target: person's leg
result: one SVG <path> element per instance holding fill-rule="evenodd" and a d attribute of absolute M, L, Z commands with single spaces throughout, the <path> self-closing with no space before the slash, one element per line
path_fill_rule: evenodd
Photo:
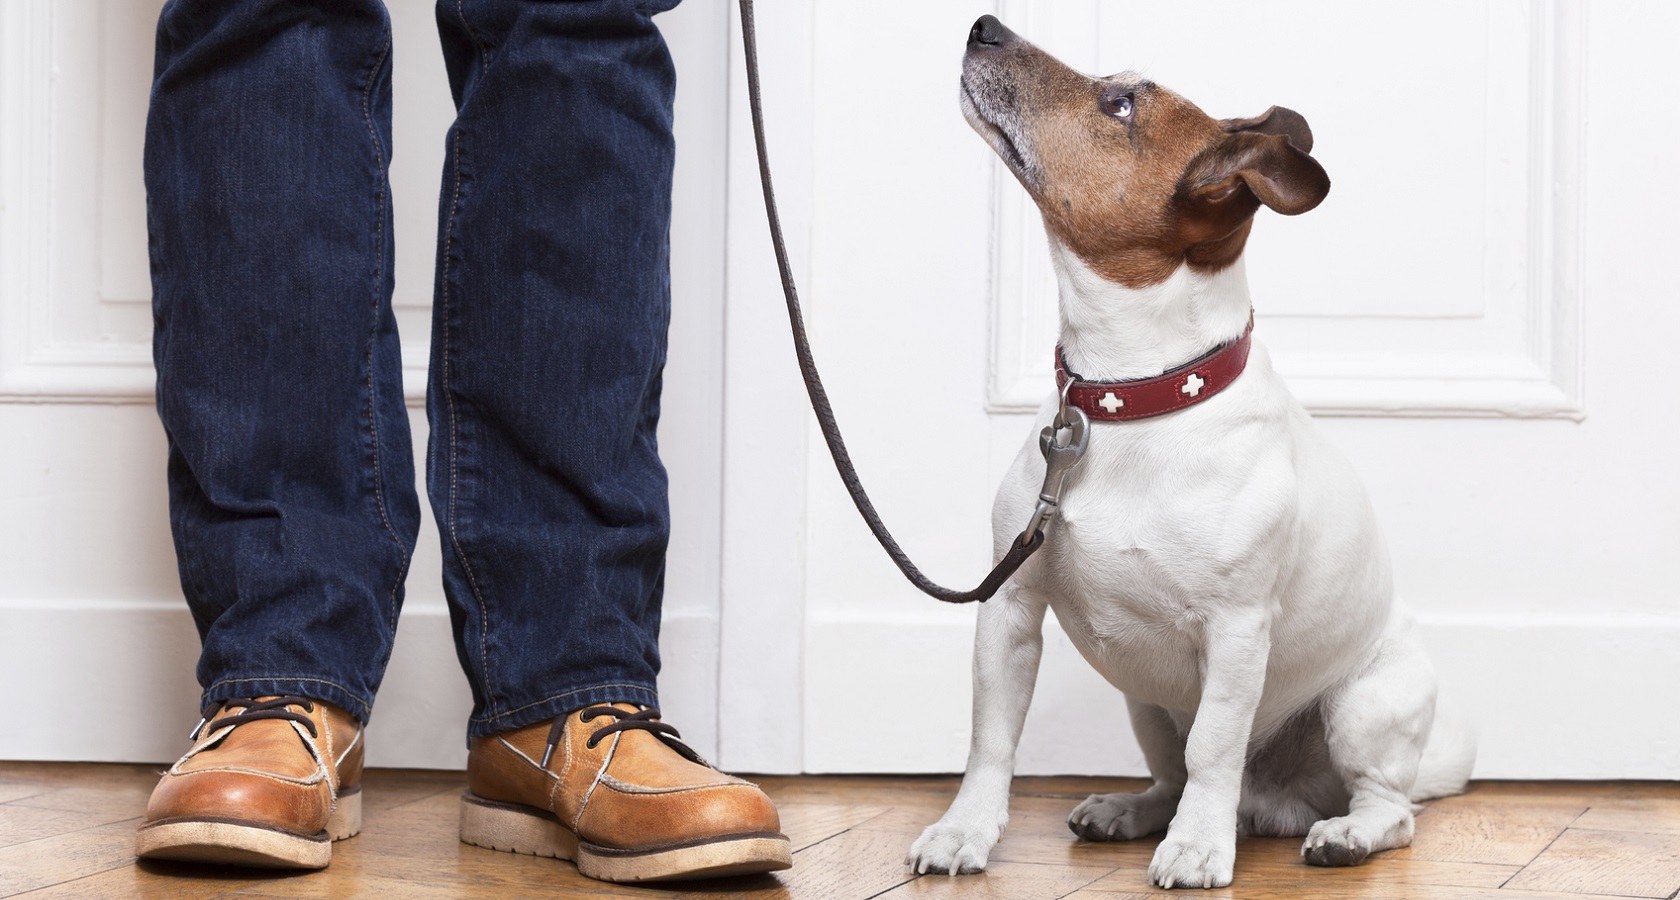
<path fill-rule="evenodd" d="M 589 877 L 627 881 L 764 872 L 792 864 L 772 802 L 754 786 L 710 769 L 655 716 L 659 613 L 668 523 L 666 477 L 654 443 L 668 320 L 674 70 L 651 14 L 676 3 L 626 0 L 439 0 L 438 17 L 457 107 L 443 183 L 430 393 L 429 492 L 444 544 L 446 582 L 459 650 L 475 699 L 460 838 L 478 846 L 571 859 Z"/>
<path fill-rule="evenodd" d="M 360 831 L 361 734 L 390 651 L 419 517 L 391 294 L 389 22 L 379 0 L 171 0 L 160 16 L 144 158 L 154 295 L 158 410 L 167 435 L 170 515 L 184 593 L 203 640 L 198 670 L 207 720 L 193 733 L 193 745 L 154 789 L 135 847 L 141 857 L 289 867 L 326 866 L 332 841 Z"/>
<path fill-rule="evenodd" d="M 159 18 L 155 78 L 147 124 L 145 166 L 154 296 L 158 410 L 168 437 L 170 514 L 182 585 L 204 644 L 198 668 L 206 710 L 227 699 L 284 694 L 327 700 L 366 721 L 388 657 L 402 597 L 402 582 L 418 528 L 418 506 L 391 295 L 389 21 L 380 1 L 173 0 Z"/>
<path fill-rule="evenodd" d="M 676 4 L 602 0 L 439 0 L 436 14 L 459 116 L 449 132 L 442 188 L 429 397 L 428 487 L 443 546 L 444 573 L 460 658 L 474 691 L 470 735 L 478 737 L 549 719 L 590 704 L 619 701 L 655 706 L 661 593 L 668 528 L 667 485 L 655 438 L 669 309 L 669 232 L 674 144 L 671 129 L 675 74 L 651 11 Z"/>

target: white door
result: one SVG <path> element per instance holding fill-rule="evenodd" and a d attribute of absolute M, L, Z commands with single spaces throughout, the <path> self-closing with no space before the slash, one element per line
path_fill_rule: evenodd
<path fill-rule="evenodd" d="M 1680 777 L 1680 596 L 1671 573 L 1680 545 L 1680 402 L 1666 378 L 1680 311 L 1673 275 L 1680 190 L 1672 173 L 1680 129 L 1653 86 L 1680 84 L 1680 9 L 1656 1 L 1610 8 L 1569 0 L 1389 4 L 1103 3 L 1087 0 L 911 3 L 859 0 L 762 11 L 765 43 L 811 49 L 766 56 L 766 78 L 785 85 L 766 113 L 781 125 L 777 173 L 788 196 L 816 352 L 856 461 L 888 524 L 929 574 L 966 589 L 988 568 L 990 496 L 1049 389 L 1055 294 L 1034 210 L 958 114 L 955 82 L 969 24 L 987 12 L 1077 67 L 1098 74 L 1137 68 L 1223 118 L 1285 105 L 1306 114 L 1335 187 L 1322 207 L 1297 220 L 1261 213 L 1247 258 L 1258 329 L 1292 387 L 1363 473 L 1392 547 L 1398 593 L 1420 614 L 1449 702 L 1479 723 L 1481 777 Z M 948 608 L 916 594 L 874 545 L 806 427 L 802 669 L 802 730 L 792 765 L 810 771 L 956 772 L 965 763 L 973 609 Z M 1053 621 L 1019 763 L 1023 773 L 1142 773 L 1119 697 L 1080 661 Z M 762 284 L 731 302 L 776 315 Z M 737 205 L 755 198 L 756 185 L 731 184 Z M 765 378 L 792 379 L 787 354 Z"/>

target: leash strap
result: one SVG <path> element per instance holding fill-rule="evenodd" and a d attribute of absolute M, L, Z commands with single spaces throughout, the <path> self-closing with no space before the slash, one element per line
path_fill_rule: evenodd
<path fill-rule="evenodd" d="M 955 591 L 932 582 L 914 565 L 884 525 L 864 489 L 844 443 L 810 349 L 780 223 L 768 161 L 762 113 L 752 0 L 740 0 L 740 7 L 750 106 L 765 206 L 787 308 L 798 362 L 812 407 L 839 474 L 859 512 L 884 550 L 913 585 L 936 599 L 953 604 L 987 600 L 1045 541 L 1044 529 L 1058 504 L 1062 478 L 1084 449 L 1084 427 L 1077 427 L 1078 436 L 1069 435 L 1065 444 L 1058 439 L 1059 426 L 1048 426 L 1040 440 L 1050 466 L 1032 521 L 979 586 L 969 591 Z M 1067 423 L 1066 406 L 1057 424 L 1073 432 L 1076 426 Z M 1085 417 L 1076 410 L 1079 425 Z"/>

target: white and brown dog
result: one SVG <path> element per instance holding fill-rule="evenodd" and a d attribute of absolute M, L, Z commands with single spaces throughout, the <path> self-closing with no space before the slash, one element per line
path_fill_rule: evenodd
<path fill-rule="evenodd" d="M 1389 561 L 1367 497 L 1353 469 L 1322 436 L 1249 335 L 1252 320 L 1242 253 L 1258 207 L 1294 216 L 1318 206 L 1330 189 L 1303 117 L 1278 107 L 1252 119 L 1214 120 L 1180 95 L 1131 73 L 1096 79 L 1075 72 L 986 16 L 973 26 L 964 63 L 961 102 L 967 118 L 1024 186 L 1042 212 L 1060 285 L 1062 394 L 1047 403 L 1038 425 L 1050 422 L 1063 396 L 1092 413 L 1087 455 L 1071 473 L 1047 544 L 980 613 L 975 645 L 973 733 L 967 772 L 951 808 L 911 846 L 908 861 L 917 873 L 983 870 L 1005 823 L 1015 751 L 1034 686 L 1048 607 L 1087 661 L 1126 695 L 1131 720 L 1154 779 L 1147 791 L 1092 796 L 1072 810 L 1068 826 L 1085 840 L 1128 840 L 1167 829 L 1147 873 L 1161 887 L 1217 887 L 1231 883 L 1237 833 L 1305 837 L 1303 857 L 1314 865 L 1349 865 L 1412 840 L 1414 802 L 1462 790 L 1475 755 L 1467 733 L 1435 726 L 1436 679 L 1410 616 L 1393 598 Z M 1046 467 L 1034 440 L 1021 450 L 995 501 L 994 528 L 999 555 L 1033 513 Z"/>

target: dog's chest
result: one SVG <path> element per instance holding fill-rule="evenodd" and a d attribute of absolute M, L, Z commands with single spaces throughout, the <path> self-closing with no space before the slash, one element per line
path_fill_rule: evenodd
<path fill-rule="evenodd" d="M 1236 605 L 1268 602 L 1285 544 L 1288 495 L 1286 461 L 1241 439 L 1212 443 L 1167 433 L 1146 441 L 1111 435 L 1105 447 L 1094 432 L 1089 465 L 1069 490 L 1047 551 L 1045 578 L 1058 619 L 1086 659 L 1112 683 L 1133 695 L 1170 708 L 1194 705 L 1200 682 L 1198 667 L 1205 623 Z"/>

